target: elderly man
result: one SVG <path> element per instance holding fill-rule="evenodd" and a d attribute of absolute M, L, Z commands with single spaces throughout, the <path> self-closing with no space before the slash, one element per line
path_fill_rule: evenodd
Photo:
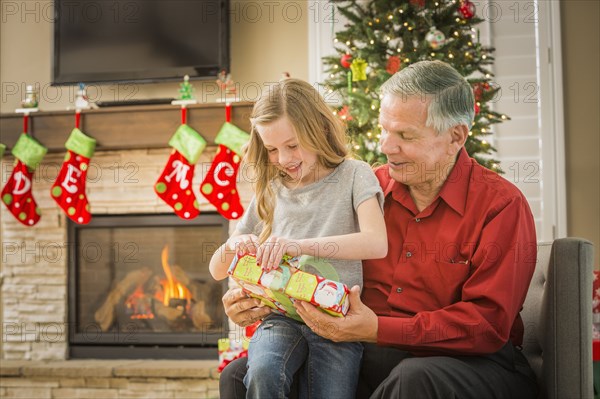
<path fill-rule="evenodd" d="M 381 148 L 389 162 L 375 171 L 385 195 L 384 213 L 387 226 L 389 248 L 387 258 L 363 261 L 364 281 L 362 300 L 357 286 L 351 289 L 349 314 L 344 318 L 334 318 L 303 302 L 297 302 L 297 310 L 308 326 L 320 335 L 335 341 L 360 341 L 365 344 L 357 398 L 535 398 L 537 390 L 534 374 L 520 351 L 523 335 L 523 324 L 519 314 L 535 267 L 536 241 L 534 221 L 525 197 L 515 186 L 469 157 L 464 147 L 474 115 L 474 99 L 469 83 L 449 65 L 438 61 L 423 61 L 407 67 L 390 78 L 382 87 L 380 122 L 382 127 Z M 247 324 L 264 316 L 270 310 L 257 307 L 257 301 L 246 297 L 238 290 L 230 290 L 223 299 L 227 314 L 238 324 Z M 245 393 L 241 378 L 245 372 L 245 361 L 241 359 L 228 366 L 220 379 L 222 398 L 243 397 Z"/>

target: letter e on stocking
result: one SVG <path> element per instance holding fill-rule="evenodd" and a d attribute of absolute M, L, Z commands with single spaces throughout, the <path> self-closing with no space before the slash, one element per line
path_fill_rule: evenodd
<path fill-rule="evenodd" d="M 73 165 L 67 163 L 67 172 L 63 181 L 61 184 L 63 188 L 69 192 L 69 193 L 74 194 L 79 190 L 77 184 L 82 172 L 77 168 Z"/>

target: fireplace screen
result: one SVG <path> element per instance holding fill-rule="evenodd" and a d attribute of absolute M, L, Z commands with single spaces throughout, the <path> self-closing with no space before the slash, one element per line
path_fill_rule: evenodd
<path fill-rule="evenodd" d="M 201 216 L 191 221 L 184 221 L 173 215 L 151 215 L 95 216 L 87 226 L 70 225 L 70 233 L 75 242 L 71 253 L 70 296 L 71 335 L 70 351 L 72 357 L 128 357 L 127 351 L 133 357 L 202 357 L 200 348 L 212 348 L 215 354 L 217 339 L 224 336 L 226 323 L 221 300 L 226 286 L 213 280 L 207 267 L 213 252 L 227 239 L 227 221 L 218 215 L 210 214 Z"/>

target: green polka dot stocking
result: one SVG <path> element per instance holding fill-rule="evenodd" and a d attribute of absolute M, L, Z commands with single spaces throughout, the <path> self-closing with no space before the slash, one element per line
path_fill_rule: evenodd
<path fill-rule="evenodd" d="M 236 184 L 237 177 L 241 159 L 242 147 L 246 144 L 249 139 L 249 135 L 231 123 L 227 122 L 222 126 L 214 141 L 220 145 L 211 166 L 200 187 L 200 191 L 207 200 L 216 207 L 217 211 L 227 219 L 237 219 L 241 217 L 244 211 L 241 204 Z"/>
<path fill-rule="evenodd" d="M 205 140 L 196 132 L 187 125 L 181 125 L 169 142 L 170 145 L 174 148 L 164 169 L 154 187 L 155 191 L 160 198 L 171 207 L 180 218 L 185 219 L 193 219 L 199 215 L 199 205 L 192 188 L 192 183 L 195 165 L 206 144 Z"/>
<path fill-rule="evenodd" d="M 34 226 L 40 219 L 41 212 L 32 194 L 32 187 L 34 171 L 46 153 L 47 149 L 30 136 L 22 134 L 12 150 L 12 154 L 15 156 L 16 160 L 14 168 L 9 179 L 1 193 L 1 197 L 2 201 L 17 220 L 21 223 L 27 226 Z"/>
<path fill-rule="evenodd" d="M 78 129 L 74 129 L 66 144 L 68 151 L 60 171 L 54 184 L 51 189 L 51 196 L 63 210 L 72 221 L 79 224 L 87 224 L 91 219 L 90 206 L 86 194 L 86 178 L 91 156 L 93 155 L 95 148 L 95 140 L 87 136 Z"/>

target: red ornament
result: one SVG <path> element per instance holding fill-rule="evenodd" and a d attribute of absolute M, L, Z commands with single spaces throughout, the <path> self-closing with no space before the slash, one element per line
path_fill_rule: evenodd
<path fill-rule="evenodd" d="M 489 91 L 490 87 L 489 83 L 485 82 L 479 82 L 474 84 L 473 90 L 474 96 L 476 101 L 481 101 L 483 95 L 485 91 Z"/>
<path fill-rule="evenodd" d="M 474 109 L 475 115 L 478 115 L 480 112 L 480 106 L 476 103 L 475 102 Z"/>
<path fill-rule="evenodd" d="M 421 7 L 421 8 L 425 6 L 425 0 L 409 0 L 410 4 L 413 4 L 411 5 L 416 6 Z"/>
<path fill-rule="evenodd" d="M 480 101 L 482 97 L 483 91 L 483 90 L 481 86 L 482 85 L 476 84 L 473 88 L 474 97 L 476 101 Z"/>
<path fill-rule="evenodd" d="M 459 6 L 459 10 L 462 16 L 466 19 L 471 19 L 475 15 L 476 9 L 474 3 L 473 3 L 468 0 L 466 0 L 460 3 L 462 4 Z"/>
<path fill-rule="evenodd" d="M 340 62 L 343 67 L 346 68 L 350 68 L 352 60 L 352 55 L 348 54 L 344 54 L 341 58 Z"/>
<path fill-rule="evenodd" d="M 344 121 L 349 121 L 353 119 L 353 118 L 350 113 L 349 107 L 346 105 L 344 105 L 338 112 L 338 116 Z"/>
<path fill-rule="evenodd" d="M 386 70 L 388 73 L 392 75 L 399 71 L 401 63 L 400 57 L 396 56 L 390 56 L 387 61 Z"/>

